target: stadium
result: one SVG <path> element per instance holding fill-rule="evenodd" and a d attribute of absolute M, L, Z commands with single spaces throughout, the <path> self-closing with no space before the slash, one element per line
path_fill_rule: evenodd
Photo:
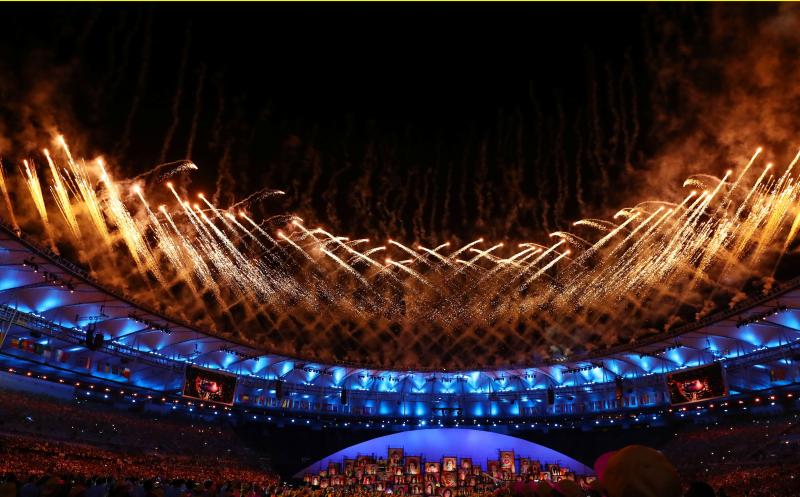
<path fill-rule="evenodd" d="M 68 111 L 55 111 L 62 128 L 42 116 L 18 135 L 0 125 L 3 160 L 0 172 L 0 497 L 380 497 L 391 494 L 448 497 L 790 496 L 800 493 L 800 279 L 798 249 L 800 185 L 794 169 L 800 154 L 767 130 L 756 148 L 750 141 L 725 143 L 724 169 L 705 155 L 710 173 L 696 165 L 643 169 L 633 193 L 617 196 L 633 172 L 634 142 L 625 115 L 655 129 L 665 124 L 654 117 L 630 117 L 637 107 L 620 78 L 618 96 L 609 90 L 610 126 L 630 150 L 596 170 L 553 157 L 533 164 L 535 182 L 527 182 L 523 166 L 509 164 L 510 150 L 523 157 L 523 118 L 502 121 L 488 135 L 517 135 L 481 151 L 452 192 L 453 161 L 397 175 L 393 161 L 413 163 L 431 151 L 409 139 L 407 155 L 383 157 L 396 135 L 362 138 L 365 150 L 341 160 L 322 140 L 295 157 L 300 142 L 319 131 L 289 131 L 291 118 L 260 138 L 281 136 L 280 150 L 238 155 L 214 141 L 260 128 L 243 116 L 210 131 L 207 146 L 193 145 L 207 122 L 199 119 L 205 71 L 220 61 L 183 51 L 181 67 L 199 62 L 193 125 L 181 118 L 185 69 L 181 69 L 171 125 L 162 146 L 143 140 L 103 156 L 105 133 L 83 138 Z M 800 25 L 797 11 L 765 10 L 757 18 L 767 27 L 757 35 L 790 48 L 796 40 L 768 37 L 773 20 Z M 144 18 L 174 22 L 175 13 L 131 9 L 119 18 L 134 40 Z M 261 185 L 234 181 L 233 155 L 256 178 L 262 153 L 276 164 Z M 18 124 L 46 99 L 9 86 L 36 104 L 0 106 L 3 122 Z M 214 195 L 191 183 L 203 161 L 222 155 L 214 179 Z M 191 26 L 184 36 L 164 27 L 142 32 L 142 37 L 191 47 Z M 127 84 L 126 63 L 113 58 L 104 99 Z M 119 32 L 87 22 L 86 35 L 131 48 Z M 640 19 L 683 19 L 682 11 L 637 9 L 624 14 Z M 185 158 L 173 161 L 174 137 L 185 128 L 189 138 Z M 564 134 L 545 117 L 530 139 Z M 715 9 L 697 8 L 696 17 L 716 27 Z M 91 10 L 84 6 L 66 10 L 76 24 Z M 141 169 L 121 157 L 157 157 Z M 585 147 L 562 139 L 552 147 L 579 152 Z M 540 218 L 520 213 L 532 205 L 544 210 Z M 86 60 L 74 65 L 91 73 L 99 63 Z M 440 152 L 463 138 L 448 137 L 437 145 Z M 226 98 L 238 101 L 219 86 L 219 116 Z M 151 62 L 172 68 L 175 54 Z M 637 67 L 626 54 L 620 74 Z M 74 52 L 100 57 L 88 44 Z M 670 158 L 682 155 L 681 146 L 663 153 Z M 31 48 L 51 39 L 39 32 Z M 265 186 L 282 179 L 286 191 Z M 125 130 L 137 122 L 133 106 Z M 598 140 L 599 129 L 591 128 L 587 140 Z M 107 20 L 101 7 L 93 18 Z"/>
<path fill-rule="evenodd" d="M 454 372 L 373 370 L 346 365 L 311 363 L 292 357 L 269 355 L 177 322 L 103 286 L 74 265 L 3 228 L 3 338 L 4 388 L 33 392 L 59 392 L 59 397 L 84 399 L 89 409 L 93 403 L 125 409 L 135 406 L 158 417 L 177 410 L 201 420 L 228 417 L 286 428 L 305 424 L 311 431 L 341 427 L 370 434 L 459 427 L 527 437 L 563 430 L 598 431 L 668 426 L 687 417 L 700 426 L 749 413 L 792 412 L 797 408 L 797 361 L 800 338 L 797 314 L 800 284 L 793 280 L 774 288 L 770 294 L 741 302 L 736 307 L 665 335 L 599 354 L 520 369 Z M 671 377 L 688 374 L 675 381 L 708 380 L 709 389 L 683 399 L 671 392 Z M 196 372 L 225 387 L 216 397 L 209 397 L 186 381 Z"/>

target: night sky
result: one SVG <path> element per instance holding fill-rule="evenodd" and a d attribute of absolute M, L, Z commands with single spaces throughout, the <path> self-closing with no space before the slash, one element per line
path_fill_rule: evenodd
<path fill-rule="evenodd" d="M 245 208 L 270 234 L 299 233 L 287 214 L 300 216 L 304 225 L 377 247 L 387 268 L 407 255 L 388 241 L 456 248 L 479 238 L 509 253 L 520 242 L 552 243 L 552 236 L 570 236 L 569 246 L 580 251 L 592 245 L 620 209 L 648 201 L 680 202 L 687 194 L 683 179 L 702 172 L 697 188 L 714 188 L 728 169 L 741 171 L 758 146 L 765 147 L 747 182 L 771 161 L 783 169 L 796 154 L 800 128 L 800 9 L 793 5 L 621 4 L 173 4 L 4 5 L 0 36 L 0 154 L 7 165 L 28 157 L 41 165 L 42 151 L 60 131 L 80 157 L 103 155 L 139 223 L 147 218 L 127 179 L 136 177 L 152 206 L 175 201 L 168 189 L 146 172 L 163 163 L 191 159 L 200 169 L 171 178 L 182 199 L 204 195 L 223 210 L 254 194 Z M 163 295 L 119 268 L 133 268 L 124 246 L 118 243 L 110 253 L 63 252 L 87 265 L 107 284 L 124 289 L 197 326 L 251 340 L 264 349 L 299 356 L 373 364 L 446 365 L 503 364 L 618 344 L 694 321 L 772 287 L 775 280 L 796 275 L 795 255 L 738 264 L 752 253 L 739 244 L 733 257 L 723 252 L 713 277 L 696 286 L 690 273 L 675 276 L 697 260 L 659 257 L 658 244 L 642 246 L 656 252 L 609 258 L 595 265 L 594 248 L 539 279 L 538 286 L 509 288 L 528 268 L 507 281 L 415 264 L 425 276 L 399 269 L 368 281 L 351 266 L 292 252 L 276 263 L 280 293 L 258 278 L 243 286 L 268 290 L 269 303 L 235 293 L 246 273 L 216 269 L 226 288 L 194 295 L 181 278 L 162 282 Z M 674 277 L 637 286 L 651 260 Z M 33 226 L 42 226 L 31 207 L 19 211 Z M 282 190 L 286 195 L 258 195 L 265 188 Z M 567 251 L 533 274 L 548 271 Z M 214 243 L 207 258 L 221 260 Z M 772 226 L 787 218 L 779 208 Z M 11 195 L 25 197 L 24 186 Z"/>
<path fill-rule="evenodd" d="M 581 215 L 607 214 L 623 200 L 609 183 L 634 170 L 644 170 L 652 150 L 654 46 L 669 50 L 659 29 L 670 23 L 686 26 L 685 15 L 704 16 L 704 7 L 591 4 L 300 4 L 174 4 L 86 5 L 16 6 L 7 12 L 1 36 L 5 136 L 30 128 L 39 136 L 53 124 L 84 149 L 111 157 L 126 176 L 141 172 L 161 162 L 190 158 L 201 168 L 191 176 L 192 190 L 212 191 L 223 206 L 265 185 L 287 191 L 284 204 L 262 206 L 265 214 L 287 210 L 347 233 L 386 233 L 409 240 L 436 240 L 449 236 L 531 237 L 566 224 Z M 5 146 L 4 155 L 31 146 L 30 131 Z"/>

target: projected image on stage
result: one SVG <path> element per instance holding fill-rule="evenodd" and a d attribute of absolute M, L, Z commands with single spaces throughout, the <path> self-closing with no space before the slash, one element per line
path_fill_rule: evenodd
<path fill-rule="evenodd" d="M 236 387 L 236 376 L 225 374 L 190 365 L 187 365 L 185 372 L 185 378 L 183 390 L 183 396 L 199 400 L 229 405 L 233 405 L 234 394 Z"/>
<path fill-rule="evenodd" d="M 715 363 L 710 365 L 668 374 L 667 381 L 671 403 L 675 405 L 697 402 L 724 396 L 728 393 L 721 364 Z"/>
<path fill-rule="evenodd" d="M 403 448 L 389 448 L 388 453 L 388 462 L 389 466 L 394 467 L 403 466 Z"/>
<path fill-rule="evenodd" d="M 417 475 L 420 473 L 421 465 L 421 456 L 408 456 L 405 458 L 406 462 L 406 470 L 407 474 L 412 475 Z"/>
<path fill-rule="evenodd" d="M 515 460 L 513 451 L 500 451 L 500 469 L 503 471 L 507 471 L 511 473 L 515 473 Z"/>
<path fill-rule="evenodd" d="M 478 430 L 455 428 L 415 430 L 378 437 L 340 450 L 308 466 L 295 475 L 299 479 L 305 474 L 320 475 L 334 463 L 341 463 L 344 468 L 353 467 L 353 460 L 364 461 L 362 471 L 356 462 L 354 472 L 362 479 L 338 483 L 331 481 L 332 487 L 345 486 L 363 486 L 363 476 L 371 476 L 371 485 L 382 484 L 386 490 L 397 494 L 397 490 L 402 488 L 406 495 L 426 495 L 444 497 L 444 490 L 451 489 L 453 497 L 464 497 L 480 491 L 481 486 L 488 486 L 493 491 L 495 484 L 505 484 L 515 481 L 532 481 L 539 478 L 541 468 L 548 472 L 548 479 L 574 478 L 592 474 L 592 469 L 562 453 L 532 442 L 510 436 Z M 369 468 L 376 455 L 385 456 L 388 448 L 389 459 L 378 465 L 377 474 L 371 474 Z M 389 463 L 393 454 L 396 462 L 404 460 L 405 466 L 392 467 Z M 399 458 L 402 447 L 403 459 Z"/>
<path fill-rule="evenodd" d="M 520 474 L 525 475 L 529 474 L 531 471 L 531 462 L 529 458 L 526 458 L 522 457 L 524 458 L 520 458 Z"/>

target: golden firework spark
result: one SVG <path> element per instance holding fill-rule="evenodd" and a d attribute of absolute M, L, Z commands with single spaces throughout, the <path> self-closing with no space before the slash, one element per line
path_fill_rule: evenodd
<path fill-rule="evenodd" d="M 757 150 L 741 170 L 716 177 L 705 173 L 689 177 L 684 185 L 703 190 L 688 192 L 681 201 L 651 200 L 618 210 L 613 221 L 594 218 L 581 219 L 573 223 L 580 235 L 564 230 L 553 232 L 550 246 L 526 240 L 514 244 L 485 242 L 480 238 L 452 250 L 449 242 L 410 246 L 390 238 L 386 244 L 373 246 L 369 239 L 341 236 L 321 227 L 308 230 L 301 219 L 286 214 L 258 222 L 239 204 L 224 210 L 199 193 L 197 205 L 180 196 L 169 181 L 166 190 L 145 195 L 143 179 L 135 184 L 114 181 L 102 157 L 88 163 L 74 158 L 64 138 L 59 136 L 57 154 L 43 151 L 52 178 L 51 197 L 45 198 L 35 164 L 24 160 L 21 175 L 51 246 L 98 235 L 111 261 L 122 247 L 141 273 L 169 291 L 176 281 L 183 281 L 197 300 L 209 291 L 224 312 L 241 307 L 248 316 L 258 316 L 278 329 L 292 319 L 311 329 L 326 329 L 325 319 L 359 320 L 370 314 L 376 321 L 397 322 L 409 327 L 448 331 L 494 326 L 501 313 L 505 321 L 566 330 L 608 312 L 616 301 L 637 304 L 683 301 L 682 292 L 719 279 L 735 266 L 743 276 L 762 266 L 762 262 L 789 249 L 800 231 L 800 184 L 793 174 L 800 152 L 779 175 L 768 164 L 753 181 L 761 150 Z M 0 185 L 12 225 L 16 225 L 9 186 L 0 164 Z M 168 198 L 155 212 L 146 199 L 157 195 Z M 266 227 L 274 218 L 284 226 L 277 233 Z M 55 208 L 61 216 L 49 217 L 48 208 Z M 385 253 L 382 264 L 373 256 Z M 69 233 L 62 241 L 56 233 Z"/>

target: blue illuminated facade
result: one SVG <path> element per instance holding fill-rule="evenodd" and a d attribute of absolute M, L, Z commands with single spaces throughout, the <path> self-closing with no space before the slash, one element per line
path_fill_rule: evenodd
<path fill-rule="evenodd" d="M 559 417 L 661 406 L 668 404 L 663 376 L 671 371 L 720 361 L 725 367 L 732 395 L 797 383 L 800 373 L 797 362 L 800 349 L 800 280 L 776 286 L 770 294 L 740 303 L 737 307 L 665 334 L 591 355 L 569 357 L 564 360 L 489 371 L 405 371 L 377 370 L 354 365 L 313 363 L 280 355 L 270 354 L 200 330 L 163 315 L 106 288 L 69 263 L 2 229 L 0 237 L 0 366 L 59 372 L 69 378 L 90 378 L 110 385 L 143 388 L 156 394 L 175 395 L 181 390 L 182 372 L 187 362 L 239 375 L 236 405 L 271 411 L 413 419 L 489 419 Z M 100 349 L 90 350 L 84 341 L 88 327 L 108 338 Z"/>

